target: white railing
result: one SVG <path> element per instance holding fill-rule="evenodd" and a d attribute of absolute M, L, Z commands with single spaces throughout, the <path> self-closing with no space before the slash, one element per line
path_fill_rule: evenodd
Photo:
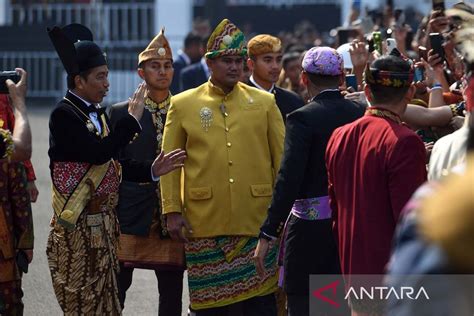
<path fill-rule="evenodd" d="M 66 25 L 72 23 L 81 23 L 91 28 L 95 37 L 94 40 L 101 43 L 105 47 L 117 47 L 146 46 L 151 38 L 154 36 L 154 3 L 115 3 L 99 4 L 31 4 L 27 6 L 17 5 L 10 6 L 9 25 L 19 25 L 43 23 L 49 23 L 60 25 Z"/>
<path fill-rule="evenodd" d="M 341 0 L 225 0 L 229 6 L 250 6 L 261 5 L 271 7 L 291 6 L 296 5 L 300 5 L 323 4 L 329 4 L 340 3 Z M 194 0 L 194 5 L 201 6 L 205 4 L 205 0 Z M 350 1 L 346 0 L 344 1 Z"/>
<path fill-rule="evenodd" d="M 0 51 L 0 70 L 13 70 L 17 67 L 24 68 L 28 73 L 28 97 L 44 97 L 58 99 L 67 91 L 66 76 L 62 65 L 55 52 L 4 52 Z M 137 53 L 112 53 L 108 55 L 110 89 L 108 95 L 104 100 L 104 104 L 110 104 L 125 100 L 133 93 L 141 80 L 136 72 L 137 64 Z"/>
<path fill-rule="evenodd" d="M 33 97 L 57 97 L 61 95 L 62 79 L 63 68 L 55 52 L 6 52 L 0 51 L 0 70 L 13 70 L 17 67 L 24 68 L 28 73 L 28 96 Z"/>

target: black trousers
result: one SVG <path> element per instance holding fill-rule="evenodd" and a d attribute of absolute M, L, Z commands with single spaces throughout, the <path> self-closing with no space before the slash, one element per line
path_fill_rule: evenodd
<path fill-rule="evenodd" d="M 309 316 L 309 299 L 308 295 L 287 295 L 288 316 Z"/>
<path fill-rule="evenodd" d="M 255 297 L 233 304 L 221 307 L 215 308 L 205 309 L 194 311 L 193 312 L 195 316 L 277 316 L 277 309 L 275 295 L 274 293 L 268 295 Z"/>
<path fill-rule="evenodd" d="M 158 282 L 159 302 L 159 316 L 181 316 L 182 308 L 183 275 L 184 271 L 169 271 L 155 270 L 155 274 Z M 117 276 L 117 279 L 119 291 L 119 298 L 123 310 L 126 296 L 126 292 L 132 284 L 133 268 L 124 267 L 122 263 L 120 263 L 120 272 Z"/>

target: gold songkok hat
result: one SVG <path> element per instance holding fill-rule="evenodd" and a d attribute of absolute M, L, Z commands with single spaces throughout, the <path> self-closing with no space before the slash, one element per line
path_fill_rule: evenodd
<path fill-rule="evenodd" d="M 138 64 L 153 59 L 169 59 L 173 60 L 172 51 L 170 47 L 169 43 L 164 34 L 164 28 L 162 28 L 158 35 L 151 41 L 144 51 L 139 54 Z"/>
<path fill-rule="evenodd" d="M 265 34 L 261 34 L 252 38 L 247 44 L 248 54 L 251 58 L 259 55 L 271 53 L 278 53 L 282 52 L 282 47 L 280 39 L 271 35 Z"/>

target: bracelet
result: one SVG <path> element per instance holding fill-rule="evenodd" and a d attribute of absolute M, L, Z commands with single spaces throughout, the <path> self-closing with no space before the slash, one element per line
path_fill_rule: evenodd
<path fill-rule="evenodd" d="M 442 90 L 442 87 L 440 86 L 435 86 L 431 88 L 430 91 L 438 90 Z"/>
<path fill-rule="evenodd" d="M 439 83 L 434 83 L 431 88 L 431 89 L 438 88 L 442 88 L 442 85 Z"/>

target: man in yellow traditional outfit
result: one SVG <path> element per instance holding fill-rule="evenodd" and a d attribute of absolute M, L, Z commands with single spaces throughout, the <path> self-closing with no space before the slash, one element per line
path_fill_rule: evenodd
<path fill-rule="evenodd" d="M 172 316 L 181 315 L 184 262 L 184 248 L 182 242 L 170 239 L 162 215 L 161 198 L 159 188 L 159 182 L 133 182 L 124 180 L 120 185 L 117 213 L 121 231 L 118 255 L 120 266 L 120 271 L 118 275 L 119 298 L 123 308 L 126 292 L 132 283 L 133 268 L 154 269 L 158 281 L 159 301 L 159 316 Z M 138 60 L 138 75 L 146 82 L 149 92 L 144 101 L 145 110 L 140 121 L 142 132 L 133 143 L 128 145 L 120 151 L 119 157 L 125 159 L 134 159 L 138 161 L 152 160 L 161 150 L 164 125 L 171 98 L 170 87 L 173 76 L 173 61 L 171 48 L 162 30 L 150 43 L 144 51 L 140 53 Z M 129 101 L 116 104 L 111 107 L 110 118 L 113 126 L 122 118 L 128 115 Z"/>
<path fill-rule="evenodd" d="M 91 31 L 79 24 L 71 24 L 63 28 L 55 27 L 49 30 L 49 35 L 67 72 L 69 90 L 53 111 L 50 118 L 50 147 L 48 151 L 53 188 L 53 214 L 46 252 L 54 290 L 59 304 L 65 315 L 119 315 L 121 311 L 118 295 L 116 275 L 118 268 L 116 249 L 119 231 L 115 209 L 118 199 L 117 195 L 121 178 L 128 181 L 144 182 L 149 181 L 182 165 L 184 152 L 177 150 L 166 155 L 162 154 L 154 161 L 139 162 L 129 159 L 120 159 L 120 164 L 115 160 L 120 150 L 141 133 L 140 121 L 144 110 L 143 99 L 147 88 L 143 83 L 129 102 L 128 113 L 111 129 L 105 110 L 99 106 L 109 87 L 107 61 L 103 52 L 93 41 Z"/>
<path fill-rule="evenodd" d="M 283 121 L 273 95 L 249 86 L 238 81 L 243 70 L 243 57 L 246 53 L 243 33 L 233 24 L 225 19 L 216 28 L 208 41 L 206 57 L 211 74 L 210 80 L 197 88 L 189 90 L 173 97 L 164 130 L 163 150 L 186 147 L 187 159 L 183 168 L 161 178 L 163 213 L 167 215 L 168 230 L 174 239 L 187 240 L 185 247 L 191 307 L 199 315 L 276 315 L 275 292 L 277 288 L 277 243 L 273 241 L 265 265 L 267 269 L 264 276 L 258 277 L 252 257 L 259 233 L 259 227 L 263 222 L 271 197 L 274 180 L 279 167 L 283 149 L 284 129 Z M 182 227 L 187 228 L 187 234 L 183 233 Z"/>

